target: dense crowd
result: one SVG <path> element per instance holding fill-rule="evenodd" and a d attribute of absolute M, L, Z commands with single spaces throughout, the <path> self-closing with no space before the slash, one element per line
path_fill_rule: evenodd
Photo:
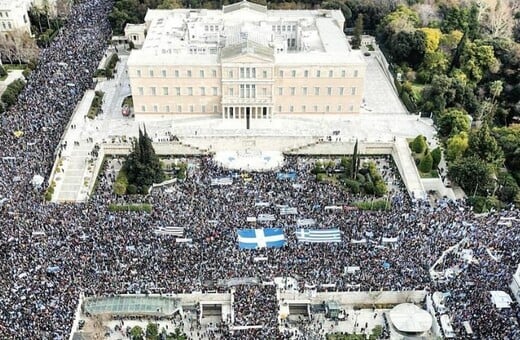
<path fill-rule="evenodd" d="M 30 182 L 34 175 L 48 177 L 60 139 L 75 106 L 86 89 L 92 86 L 92 75 L 104 52 L 110 31 L 106 17 L 112 2 L 104 0 L 84 0 L 74 6 L 66 24 L 49 48 L 42 51 L 39 61 L 18 101 L 1 119 L 0 178 L 0 270 L 0 338 L 29 338 L 62 339 L 68 336 L 80 292 L 90 295 L 144 292 L 154 293 L 205 290 L 233 278 L 250 277 L 266 283 L 279 276 L 297 277 L 300 289 L 307 285 L 336 290 L 395 290 L 426 289 L 452 292 L 446 304 L 451 309 L 457 334 L 464 334 L 463 321 L 469 321 L 476 334 L 485 339 L 519 339 L 518 307 L 500 311 L 491 306 L 488 290 L 506 290 L 520 259 L 519 211 L 513 210 L 478 217 L 461 202 L 442 200 L 433 205 L 426 201 L 411 200 L 402 190 L 391 192 L 392 211 L 326 210 L 327 205 L 349 206 L 357 199 L 331 183 L 318 183 L 311 173 L 312 161 L 289 157 L 282 170 L 296 170 L 298 187 L 292 181 L 277 181 L 275 173 L 253 173 L 248 181 L 236 175 L 231 186 L 211 186 L 211 178 L 233 175 L 207 158 L 190 161 L 188 180 L 152 192 L 149 196 L 132 198 L 114 197 L 111 188 L 116 172 L 108 165 L 104 170 L 92 199 L 86 204 L 43 204 L 41 191 L 34 189 Z M 472 249 L 478 264 L 469 264 L 458 277 L 443 283 L 432 282 L 428 270 L 442 252 L 466 237 L 467 247 Z M 236 228 L 261 227 L 283 227 L 288 244 L 280 249 L 240 250 L 237 245 Z M 299 243 L 294 234 L 296 218 L 315 219 L 317 228 L 339 228 L 342 233 L 342 243 L 312 245 Z M 123 200 L 145 201 L 154 205 L 152 214 L 134 212 L 118 213 L 108 212 L 107 204 Z M 222 333 L 231 338 L 285 338 L 274 326 L 232 333 L 223 329 Z M 258 310 L 240 308 L 238 321 L 242 324 L 263 322 L 268 314 L 263 308 L 275 306 L 271 299 Z M 185 237 L 193 239 L 191 243 L 175 243 L 172 237 L 155 235 L 154 228 L 171 225 L 185 227 Z M 276 217 L 274 224 L 248 225 L 247 217 L 273 213 Z M 296 207 L 299 215 L 281 215 L 276 204 Z M 262 299 L 256 294 L 237 288 L 246 301 Z M 503 216 L 517 218 L 509 225 L 496 226 Z M 489 257 L 487 249 L 491 249 L 501 257 L 498 262 Z M 344 273 L 347 266 L 358 266 L 360 270 L 351 274 Z M 397 243 L 385 243 L 384 238 L 397 238 Z M 268 202 L 269 206 L 257 206 L 255 202 Z M 266 257 L 266 261 L 254 261 L 254 257 Z M 236 306 L 246 306 L 240 298 Z"/>

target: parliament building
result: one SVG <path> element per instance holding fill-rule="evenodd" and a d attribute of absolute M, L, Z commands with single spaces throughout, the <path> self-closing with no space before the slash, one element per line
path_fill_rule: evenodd
<path fill-rule="evenodd" d="M 343 31 L 344 18 L 340 10 L 269 10 L 264 6 L 245 1 L 241 1 L 218 10 L 195 9 L 149 10 L 145 18 L 145 25 L 131 25 L 128 39 L 138 48 L 132 50 L 127 64 L 136 118 L 167 118 L 171 115 L 182 114 L 214 114 L 226 119 L 269 119 L 278 114 L 354 114 L 359 112 L 363 97 L 366 63 L 361 52 L 352 50 Z"/>

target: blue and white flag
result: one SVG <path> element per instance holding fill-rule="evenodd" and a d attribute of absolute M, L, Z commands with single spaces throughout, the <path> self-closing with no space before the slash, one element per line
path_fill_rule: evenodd
<path fill-rule="evenodd" d="M 338 228 L 332 229 L 324 229 L 318 230 L 301 228 L 296 230 L 296 235 L 297 239 L 301 242 L 314 243 L 326 243 L 341 242 L 341 233 Z"/>
<path fill-rule="evenodd" d="M 285 245 L 285 236 L 282 229 L 278 228 L 264 228 L 262 229 L 241 229 L 237 230 L 239 247 L 241 249 L 254 249 L 259 248 L 272 247 L 279 248 Z"/>
<path fill-rule="evenodd" d="M 296 180 L 297 176 L 296 172 L 294 171 L 291 171 L 287 172 L 278 172 L 276 175 L 277 180 L 292 180 L 292 181 Z"/>

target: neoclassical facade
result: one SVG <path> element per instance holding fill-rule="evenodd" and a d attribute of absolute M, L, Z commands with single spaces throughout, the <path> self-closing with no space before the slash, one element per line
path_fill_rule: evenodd
<path fill-rule="evenodd" d="M 359 112 L 363 96 L 366 64 L 360 51 L 352 51 L 343 32 L 344 18 L 340 10 L 269 10 L 264 6 L 244 1 L 224 7 L 220 10 L 188 9 L 164 10 L 149 10 L 145 19 L 146 37 L 141 48 L 132 51 L 128 61 L 128 69 L 136 118 L 165 117 L 174 114 L 220 114 L 223 119 L 267 119 L 276 114 L 304 114 L 309 113 L 328 114 L 353 114 Z"/>

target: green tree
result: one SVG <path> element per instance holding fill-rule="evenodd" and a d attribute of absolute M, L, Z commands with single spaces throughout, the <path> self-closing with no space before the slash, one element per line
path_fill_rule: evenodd
<path fill-rule="evenodd" d="M 442 33 L 439 28 L 434 28 L 424 27 L 419 29 L 425 33 L 425 44 L 426 48 L 425 49 L 427 54 L 434 53 L 438 49 L 442 35 Z"/>
<path fill-rule="evenodd" d="M 424 173 L 428 173 L 432 170 L 433 162 L 433 158 L 431 154 L 432 153 L 429 153 L 423 157 L 420 162 L 418 167 L 420 172 Z"/>
<path fill-rule="evenodd" d="M 466 195 L 471 196 L 475 194 L 479 195 L 486 196 L 492 192 L 493 188 L 492 168 L 483 160 L 475 156 L 470 156 L 468 157 L 464 157 L 451 164 L 449 167 L 448 174 L 451 179 L 460 185 L 463 190 L 465 191 Z"/>
<path fill-rule="evenodd" d="M 144 334 L 143 329 L 139 326 L 135 325 L 130 331 L 130 335 L 132 340 L 144 340 Z"/>
<path fill-rule="evenodd" d="M 133 145 L 131 153 L 127 157 L 125 162 L 123 168 L 127 176 L 129 185 L 127 189 L 129 192 L 130 185 L 134 185 L 140 193 L 146 193 L 149 187 L 154 183 L 159 183 L 164 180 L 164 176 L 159 159 L 154 150 L 151 139 L 147 135 L 146 130 L 143 131 L 139 128 L 139 135 L 138 139 L 133 141 Z"/>
<path fill-rule="evenodd" d="M 7 76 L 7 72 L 3 66 L 1 64 L 0 67 L 0 77 L 4 77 Z"/>
<path fill-rule="evenodd" d="M 520 203 L 520 189 L 516 181 L 513 176 L 506 172 L 500 172 L 497 181 L 498 189 L 496 193 L 499 199 L 504 202 L 509 203 Z"/>
<path fill-rule="evenodd" d="M 469 146 L 468 138 L 468 134 L 466 132 L 462 132 L 448 139 L 447 143 L 446 158 L 449 161 L 454 161 L 461 158 L 467 150 Z"/>
<path fill-rule="evenodd" d="M 356 18 L 355 25 L 352 41 L 351 40 L 352 48 L 355 49 L 359 49 L 361 45 L 361 42 L 363 30 L 363 15 L 361 14 Z"/>
<path fill-rule="evenodd" d="M 460 64 L 461 68 L 467 76 L 475 82 L 479 82 L 488 71 L 494 73 L 498 71 L 499 67 L 498 61 L 495 57 L 493 47 L 485 44 L 481 41 L 472 42 L 468 41 L 464 46 L 460 59 Z"/>
<path fill-rule="evenodd" d="M 419 135 L 412 141 L 411 146 L 411 148 L 414 153 L 420 154 L 424 152 L 427 148 L 426 138 L 424 136 L 420 135 Z"/>
<path fill-rule="evenodd" d="M 356 176 L 359 169 L 358 150 L 358 141 L 356 138 L 356 144 L 355 142 L 352 159 L 352 164 L 351 177 L 353 180 L 356 179 Z"/>
<path fill-rule="evenodd" d="M 149 322 L 146 328 L 146 333 L 145 331 L 146 336 L 146 340 L 155 340 L 159 339 L 159 332 L 158 327 L 156 323 Z"/>
<path fill-rule="evenodd" d="M 493 132 L 499 145 L 502 149 L 504 153 L 506 167 L 511 171 L 515 172 L 520 170 L 520 126 L 509 126 L 511 127 L 495 128 Z"/>
<path fill-rule="evenodd" d="M 436 147 L 438 148 L 433 149 L 431 153 L 432 159 L 433 160 L 432 167 L 433 169 L 437 169 L 441 160 L 442 156 L 442 152 L 440 147 Z"/>
<path fill-rule="evenodd" d="M 478 157 L 487 163 L 492 164 L 497 167 L 499 167 L 503 164 L 504 160 L 504 154 L 493 135 L 490 132 L 488 124 L 483 124 L 479 129 L 470 133 L 469 138 L 469 144 L 468 153 L 477 157 Z"/>
<path fill-rule="evenodd" d="M 447 137 L 452 136 L 461 132 L 468 132 L 470 128 L 470 120 L 467 114 L 463 111 L 455 108 L 451 108 L 443 112 L 437 120 L 437 126 L 439 134 L 443 137 Z"/>
<path fill-rule="evenodd" d="M 419 72 L 420 78 L 419 80 L 423 82 L 423 83 L 427 83 L 431 81 L 434 75 L 438 75 L 445 74 L 449 66 L 449 62 L 445 54 L 441 51 L 435 51 L 437 52 L 427 53 L 425 56 Z"/>

